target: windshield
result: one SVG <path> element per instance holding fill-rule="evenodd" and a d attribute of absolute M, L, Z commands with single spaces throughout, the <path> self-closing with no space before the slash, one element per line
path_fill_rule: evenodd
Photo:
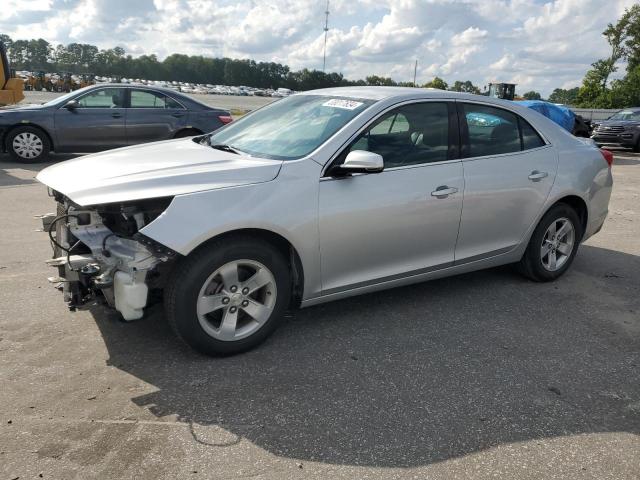
<path fill-rule="evenodd" d="M 51 106 L 61 104 L 82 93 L 87 90 L 89 90 L 93 86 L 88 86 L 68 93 L 43 104 L 45 106 Z"/>
<path fill-rule="evenodd" d="M 634 121 L 640 121 L 640 111 L 623 110 L 615 114 L 608 119 L 613 120 Z"/>
<path fill-rule="evenodd" d="M 375 101 L 369 100 L 311 95 L 295 95 L 275 102 L 212 134 L 210 138 L 210 145 L 226 145 L 242 152 L 259 157 L 286 160 L 302 158 L 314 150 L 347 123 Z"/>

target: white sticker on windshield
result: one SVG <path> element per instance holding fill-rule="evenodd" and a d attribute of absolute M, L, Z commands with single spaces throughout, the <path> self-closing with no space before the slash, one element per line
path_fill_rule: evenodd
<path fill-rule="evenodd" d="M 349 110 L 353 110 L 361 106 L 363 103 L 352 100 L 342 99 L 331 99 L 323 104 L 323 106 L 330 107 L 345 109 Z"/>

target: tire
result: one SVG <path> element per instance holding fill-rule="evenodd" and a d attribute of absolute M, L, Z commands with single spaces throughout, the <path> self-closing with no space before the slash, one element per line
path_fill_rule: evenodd
<path fill-rule="evenodd" d="M 638 153 L 640 153 L 640 138 L 638 138 L 638 140 L 633 148 L 633 152 Z"/>
<path fill-rule="evenodd" d="M 232 236 L 215 241 L 197 250 L 181 261 L 174 270 L 165 290 L 164 298 L 168 321 L 177 336 L 194 349 L 206 355 L 219 356 L 241 353 L 262 343 L 280 324 L 290 303 L 291 293 L 291 276 L 286 257 L 276 248 L 270 244 L 256 241 L 244 236 Z M 225 282 L 220 272 L 225 273 L 225 278 L 231 278 L 235 267 L 239 282 Z M 246 289 L 267 281 L 266 285 L 246 295 Z M 260 280 L 253 284 L 246 282 L 260 270 Z M 200 298 L 209 298 L 209 303 L 203 301 L 199 304 Z M 211 313 L 205 312 L 213 307 Z M 232 330 L 230 326 L 235 318 Z"/>
<path fill-rule="evenodd" d="M 554 206 L 542 217 L 531 238 L 526 251 L 518 264 L 518 270 L 525 276 L 533 281 L 542 282 L 554 281 L 567 271 L 574 259 L 583 235 L 582 226 L 579 216 L 571 206 L 560 202 Z M 561 233 L 555 239 L 552 235 L 551 225 L 555 225 L 556 232 Z M 570 225 L 568 232 L 562 236 L 562 230 L 566 222 Z M 555 261 L 555 269 L 551 269 L 553 265 L 552 257 Z M 546 247 L 543 252 L 543 243 Z"/>
<path fill-rule="evenodd" d="M 37 163 L 49 160 L 51 145 L 48 136 L 39 128 L 26 126 L 16 128 L 10 131 L 7 137 L 6 146 L 8 152 L 15 161 L 22 163 Z"/>
<path fill-rule="evenodd" d="M 177 132 L 174 137 L 175 139 L 182 138 L 186 138 L 194 136 L 201 135 L 201 132 L 198 131 L 193 129 L 185 129 L 187 130 L 182 130 Z"/>

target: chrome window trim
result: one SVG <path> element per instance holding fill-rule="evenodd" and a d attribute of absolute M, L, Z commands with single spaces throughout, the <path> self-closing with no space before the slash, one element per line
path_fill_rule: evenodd
<path fill-rule="evenodd" d="M 532 149 L 522 150 L 500 154 L 469 157 L 460 159 L 463 162 L 480 160 L 488 158 L 496 158 L 512 156 L 519 155 L 540 150 L 552 148 L 552 144 L 545 144 L 545 145 Z"/>
<path fill-rule="evenodd" d="M 389 172 L 399 171 L 403 170 L 428 167 L 446 164 L 459 163 L 465 159 L 452 159 L 434 162 L 429 162 L 412 165 L 407 165 L 389 168 L 377 173 L 359 173 L 353 174 L 346 176 L 340 177 L 324 176 L 320 178 L 321 182 L 327 181 L 342 180 L 346 179 L 360 176 L 377 175 L 382 175 Z"/>

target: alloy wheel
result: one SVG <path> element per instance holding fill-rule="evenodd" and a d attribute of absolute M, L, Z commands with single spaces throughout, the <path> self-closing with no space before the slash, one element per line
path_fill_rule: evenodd
<path fill-rule="evenodd" d="M 235 341 L 250 336 L 263 326 L 271 316 L 276 303 L 277 293 L 275 277 L 269 269 L 262 264 L 253 260 L 235 260 L 222 266 L 209 276 L 200 290 L 197 301 L 197 315 L 200 324 L 207 334 L 218 340 L 227 341 Z"/>
<path fill-rule="evenodd" d="M 540 252 L 540 257 L 544 268 L 549 271 L 556 271 L 562 268 L 570 258 L 575 242 L 575 229 L 572 222 L 567 218 L 563 217 L 553 221 L 544 234 Z"/>

